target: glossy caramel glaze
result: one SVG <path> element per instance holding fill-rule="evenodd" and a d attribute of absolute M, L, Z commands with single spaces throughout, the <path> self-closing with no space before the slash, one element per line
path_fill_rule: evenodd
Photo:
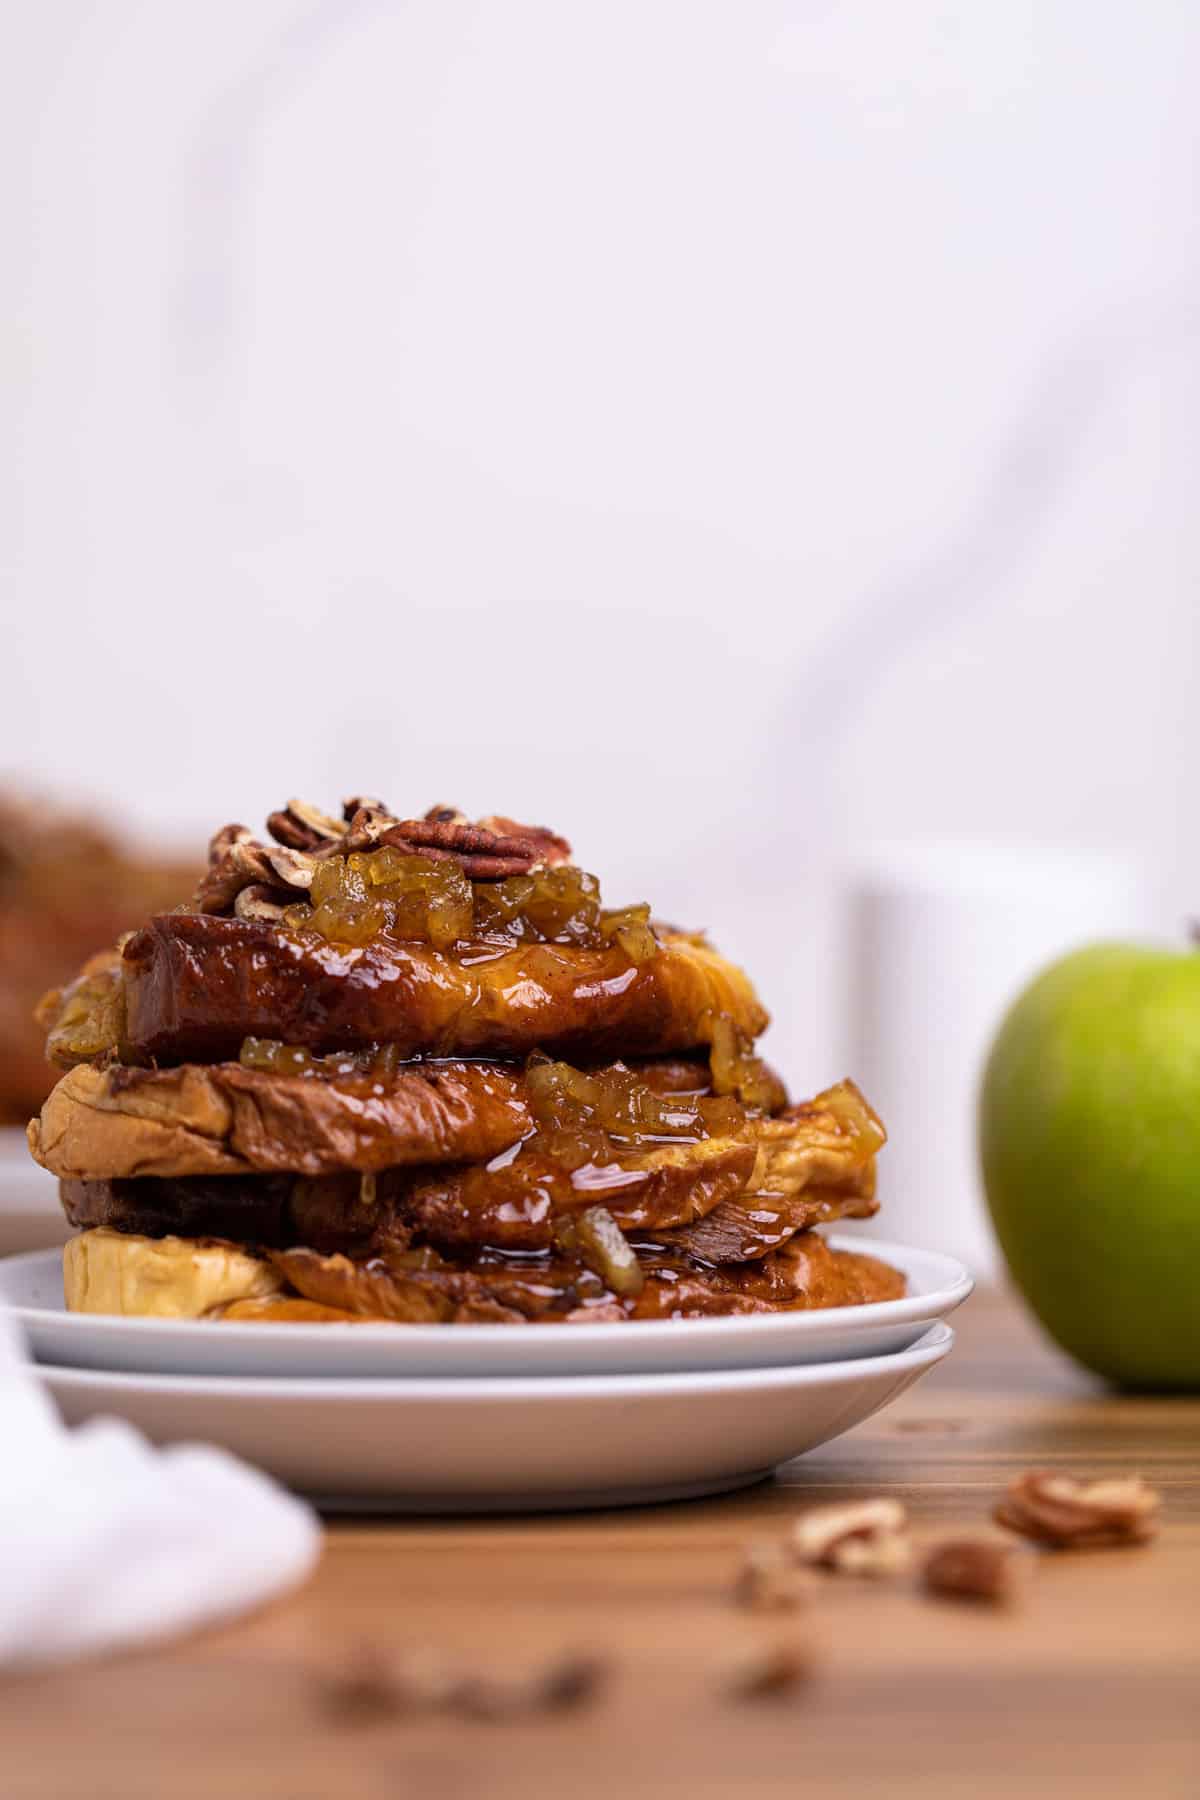
<path fill-rule="evenodd" d="M 519 1154 L 499 1165 L 482 1165 L 432 1172 L 409 1183 L 399 1202 L 402 1214 L 422 1240 L 449 1249 L 486 1245 L 517 1250 L 543 1250 L 553 1243 L 555 1219 L 599 1205 L 606 1208 L 622 1231 L 669 1228 L 701 1218 L 720 1202 L 742 1192 L 758 1155 L 752 1140 L 720 1139 L 630 1151 L 615 1161 L 586 1163 L 574 1170 L 522 1146 Z"/>
<path fill-rule="evenodd" d="M 673 1053 L 709 1043 L 715 1018 L 725 1014 L 751 1040 L 765 1027 L 768 1018 L 745 974 L 709 948 L 683 936 L 667 936 L 655 957 L 635 965 L 619 947 L 601 951 L 545 944 L 457 946 L 453 954 L 415 943 L 379 942 L 349 949 L 252 921 L 174 913 L 153 920 L 126 944 L 123 960 L 127 1047 L 134 1057 L 168 1064 L 235 1058 L 244 1038 L 258 1036 L 326 1050 L 392 1042 L 402 1055 L 514 1055 L 540 1049 L 577 1058 Z"/>
<path fill-rule="evenodd" d="M 576 1186 L 562 1168 L 540 1163 L 514 1182 L 456 1180 L 457 1172 L 389 1170 L 366 1179 L 351 1171 L 308 1178 L 294 1176 L 74 1179 L 60 1182 L 61 1199 L 69 1222 L 81 1229 L 106 1226 L 147 1235 L 213 1236 L 272 1247 L 297 1243 L 364 1256 L 421 1242 L 452 1255 L 491 1250 L 538 1253 L 553 1247 L 556 1221 L 603 1204 L 623 1231 L 652 1233 L 665 1253 L 691 1253 L 690 1226 L 668 1229 L 691 1218 L 704 1223 L 737 1204 L 727 1197 L 741 1189 L 754 1149 L 717 1142 L 693 1163 L 653 1164 L 619 1189 Z M 760 1256 L 810 1225 L 872 1214 L 876 1207 L 851 1178 L 843 1189 L 814 1185 L 789 1201 L 763 1196 L 744 1197 L 740 1204 L 757 1217 L 752 1248 L 720 1231 L 710 1238 L 716 1253 L 701 1260 L 734 1261 Z"/>
<path fill-rule="evenodd" d="M 817 1233 L 804 1233 L 779 1251 L 754 1263 L 718 1268 L 650 1246 L 638 1247 L 645 1278 L 641 1294 L 621 1300 L 593 1271 L 573 1259 L 553 1256 L 517 1258 L 494 1253 L 478 1256 L 467 1265 L 429 1257 L 378 1257 L 362 1263 L 299 1248 L 272 1253 L 273 1262 L 297 1293 L 319 1304 L 372 1317 L 412 1323 L 569 1323 L 701 1317 L 818 1308 L 897 1298 L 905 1292 L 904 1276 L 874 1257 L 830 1249 Z"/>
<path fill-rule="evenodd" d="M 520 1064 L 429 1060 L 382 1072 L 326 1072 L 306 1076 L 270 1074 L 234 1063 L 154 1069 L 82 1064 L 66 1072 L 27 1131 L 31 1150 L 37 1162 L 62 1179 L 231 1175 L 286 1171 L 314 1176 L 343 1170 L 376 1171 L 399 1165 L 486 1162 L 534 1130 L 524 1070 Z M 633 1064 L 634 1075 L 655 1093 L 706 1094 L 709 1072 L 702 1061 L 674 1059 Z"/>
<path fill-rule="evenodd" d="M 546 1250 L 554 1240 L 555 1220 L 600 1204 L 624 1233 L 650 1232 L 666 1246 L 721 1263 L 761 1256 L 806 1227 L 841 1217 L 866 1217 L 876 1212 L 874 1158 L 885 1137 L 878 1118 L 849 1081 L 767 1119 L 747 1111 L 729 1098 L 699 1101 L 695 1111 L 666 1112 L 664 1123 L 693 1121 L 691 1135 L 665 1140 L 659 1135 L 623 1140 L 570 1117 L 570 1070 L 549 1113 L 535 1096 L 538 1131 L 490 1163 L 414 1173 L 397 1205 L 420 1239 L 454 1250 L 478 1244 L 525 1250 Z"/>

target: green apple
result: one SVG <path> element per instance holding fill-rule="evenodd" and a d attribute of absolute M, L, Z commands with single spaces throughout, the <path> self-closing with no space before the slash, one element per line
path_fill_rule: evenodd
<path fill-rule="evenodd" d="M 979 1124 L 983 1176 L 991 1216 L 1014 1280 L 1051 1336 L 1081 1362 L 1116 1383 L 1142 1389 L 1200 1389 L 1200 953 L 1102 943 L 1071 954 L 1039 975 L 1016 1001 L 1000 1026 L 983 1074 Z"/>

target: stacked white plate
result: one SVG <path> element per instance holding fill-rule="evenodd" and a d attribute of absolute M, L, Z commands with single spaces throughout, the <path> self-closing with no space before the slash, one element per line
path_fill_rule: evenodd
<path fill-rule="evenodd" d="M 869 1250 L 905 1272 L 909 1291 L 904 1299 L 853 1307 L 708 1320 L 560 1326 L 436 1326 L 207 1323 L 71 1314 L 63 1308 L 60 1251 L 41 1250 L 0 1260 L 0 1302 L 15 1313 L 47 1386 L 70 1424 L 98 1414 L 119 1414 L 159 1442 L 199 1439 L 223 1445 L 330 1508 L 422 1512 L 476 1512 L 622 1505 L 716 1493 L 756 1481 L 790 1459 L 848 1430 L 894 1400 L 950 1351 L 954 1333 L 943 1320 L 971 1291 L 967 1272 L 949 1257 L 871 1240 Z M 863 1248 L 863 1240 L 834 1237 L 834 1247 Z"/>

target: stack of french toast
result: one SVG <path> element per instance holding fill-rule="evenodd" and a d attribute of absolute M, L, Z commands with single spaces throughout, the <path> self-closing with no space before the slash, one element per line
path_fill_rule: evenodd
<path fill-rule="evenodd" d="M 610 909 L 561 836 L 499 816 L 472 822 L 448 806 L 406 819 L 375 798 L 353 796 L 336 816 L 296 800 L 269 818 L 265 836 L 229 824 L 211 840 L 208 869 L 190 901 L 149 918 L 42 1002 L 48 1057 L 64 1072 L 28 1130 L 33 1157 L 57 1176 L 74 1235 L 63 1258 L 68 1306 L 85 1311 L 233 1320 L 593 1323 L 782 1311 L 890 1299 L 904 1292 L 903 1276 L 875 1257 L 827 1245 L 817 1226 L 875 1212 L 875 1159 L 886 1135 L 872 1109 L 850 1081 L 795 1104 L 754 1046 L 769 1020 L 748 978 L 698 934 L 659 923 L 645 904 Z"/>

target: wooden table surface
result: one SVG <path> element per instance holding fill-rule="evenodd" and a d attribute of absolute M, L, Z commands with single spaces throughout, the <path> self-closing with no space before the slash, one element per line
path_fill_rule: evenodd
<path fill-rule="evenodd" d="M 743 1495 L 628 1512 L 513 1519 L 331 1522 L 321 1569 L 305 1591 L 244 1623 L 162 1651 L 0 1683 L 0 1793 L 4 1800 L 216 1796 L 276 1800 L 472 1796 L 679 1794 L 702 1797 L 810 1793 L 902 1796 L 1195 1796 L 1200 1793 L 1200 1400 L 1116 1397 L 1091 1383 L 1039 1339 L 1012 1300 L 980 1293 L 956 1317 L 961 1339 L 952 1357 L 885 1414 Z M 980 1525 L 1007 1477 L 1033 1464 L 1096 1474 L 1138 1469 L 1164 1493 L 1164 1531 L 1152 1547 L 1039 1554 L 1023 1602 L 1004 1613 L 925 1598 L 907 1577 L 880 1583 L 828 1576 L 805 1611 L 774 1620 L 736 1609 L 729 1594 L 743 1544 L 780 1534 L 806 1502 L 888 1493 L 908 1504 L 922 1543 Z M 353 1721 L 330 1708 L 328 1679 L 360 1646 L 435 1646 L 486 1670 L 507 1671 L 570 1647 L 611 1656 L 610 1684 L 577 1713 L 501 1723 L 430 1716 Z M 720 1692 L 717 1671 L 733 1645 L 774 1635 L 809 1642 L 816 1667 L 806 1686 L 782 1698 L 734 1701 Z"/>

